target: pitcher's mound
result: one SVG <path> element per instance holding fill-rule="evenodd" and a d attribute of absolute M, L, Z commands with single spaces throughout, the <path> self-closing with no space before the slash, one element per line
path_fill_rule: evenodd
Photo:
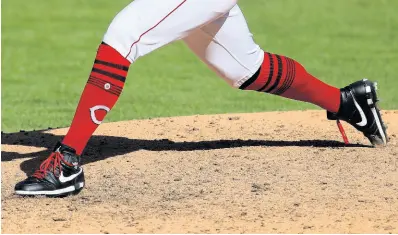
<path fill-rule="evenodd" d="M 102 124 L 92 139 L 83 160 L 86 177 L 86 187 L 80 194 L 60 199 L 43 198 L 24 198 L 13 195 L 13 186 L 35 167 L 48 155 L 48 151 L 66 132 L 66 128 L 44 132 L 22 132 L 2 135 L 2 233 L 238 233 L 398 233 L 398 111 L 387 111 L 382 114 L 389 127 L 390 143 L 387 148 L 370 148 L 366 139 L 346 124 L 346 132 L 352 144 L 345 147 L 334 122 L 327 121 L 323 111 L 298 111 L 249 114 L 235 114 L 165 118 Z"/>

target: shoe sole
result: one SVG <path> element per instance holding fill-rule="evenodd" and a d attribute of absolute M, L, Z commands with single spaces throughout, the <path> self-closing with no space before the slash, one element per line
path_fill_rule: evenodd
<path fill-rule="evenodd" d="M 366 79 L 363 79 L 363 81 L 366 85 L 365 86 L 367 97 L 367 103 L 371 111 L 376 123 L 380 137 L 376 135 L 372 135 L 366 136 L 371 142 L 373 145 L 377 146 L 386 145 L 388 140 L 385 128 L 385 125 L 381 118 L 380 110 L 377 106 L 378 99 L 377 94 L 377 83 L 374 83 Z"/>
<path fill-rule="evenodd" d="M 78 192 L 84 187 L 84 182 L 81 182 L 76 184 L 65 188 L 49 191 L 28 191 L 16 190 L 15 193 L 19 195 L 30 196 L 36 196 L 40 195 L 51 196 L 59 196 L 71 194 Z"/>

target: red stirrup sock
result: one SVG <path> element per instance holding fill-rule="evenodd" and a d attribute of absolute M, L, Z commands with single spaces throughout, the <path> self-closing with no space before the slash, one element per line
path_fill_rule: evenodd
<path fill-rule="evenodd" d="M 130 62 L 121 55 L 114 49 L 103 42 L 98 49 L 93 68 L 91 72 L 87 83 L 84 89 L 81 97 L 73 120 L 70 128 L 62 143 L 75 149 L 77 154 L 81 155 L 88 141 L 98 126 L 117 101 L 122 91 L 129 67 Z"/>
<path fill-rule="evenodd" d="M 301 64 L 287 57 L 269 53 L 265 53 L 263 64 L 256 74 L 241 85 L 239 89 L 246 90 L 253 90 L 270 93 L 292 99 L 311 103 L 319 106 L 331 112 L 338 112 L 340 104 L 340 90 L 325 83 L 308 73 Z"/>

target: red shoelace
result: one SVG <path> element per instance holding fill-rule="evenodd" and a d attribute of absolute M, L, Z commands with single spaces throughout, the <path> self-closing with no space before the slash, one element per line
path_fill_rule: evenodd
<path fill-rule="evenodd" d="M 35 173 L 31 176 L 39 179 L 43 179 L 46 175 L 49 170 L 52 170 L 53 174 L 57 177 L 58 177 L 60 172 L 61 166 L 61 162 L 63 162 L 68 165 L 72 165 L 70 164 L 64 160 L 63 156 L 60 152 L 56 151 L 52 153 L 51 154 L 46 160 L 41 163 L 39 170 L 35 171 Z M 57 172 L 57 168 L 59 168 L 58 173 Z"/>
<path fill-rule="evenodd" d="M 347 146 L 349 143 L 349 141 L 347 137 L 344 129 L 340 121 L 340 120 L 337 119 L 337 125 L 344 141 Z"/>

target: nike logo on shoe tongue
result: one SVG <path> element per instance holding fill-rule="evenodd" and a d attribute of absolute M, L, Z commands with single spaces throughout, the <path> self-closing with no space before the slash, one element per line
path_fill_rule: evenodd
<path fill-rule="evenodd" d="M 361 117 L 361 121 L 357 123 L 355 123 L 359 126 L 363 127 L 367 125 L 367 119 L 365 114 L 360 106 L 356 100 L 354 94 L 350 91 L 351 94 L 353 98 L 354 104 L 359 112 L 359 113 Z"/>

